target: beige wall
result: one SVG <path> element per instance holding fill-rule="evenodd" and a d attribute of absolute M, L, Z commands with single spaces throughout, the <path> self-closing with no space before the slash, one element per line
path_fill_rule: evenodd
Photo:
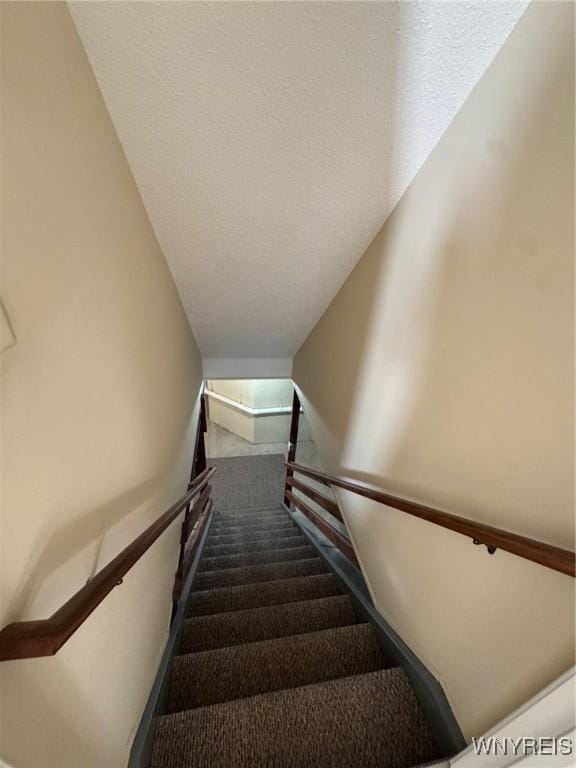
<path fill-rule="evenodd" d="M 207 380 L 207 389 L 218 393 L 252 408 L 292 407 L 293 385 L 291 379 L 234 379 Z"/>
<path fill-rule="evenodd" d="M 329 470 L 464 515 L 568 548 L 574 548 L 573 491 L 573 108 L 573 5 L 566 3 L 544 3 L 531 6 L 364 256 L 296 356 L 294 373 L 319 451 Z M 342 492 L 340 500 L 378 609 L 440 680 L 467 736 L 479 734 L 573 663 L 574 580 L 500 551 L 492 556 L 466 538 Z"/>
<path fill-rule="evenodd" d="M 192 455 L 198 391 L 201 381 L 201 360 L 172 282 L 65 3 L 2 3 L 2 296 L 18 342 L 2 354 L 2 596 L 1 625 L 13 620 L 46 617 L 184 492 Z M 55 657 L 0 664 L 2 709 L 0 757 L 15 766 L 82 768 L 125 765 L 130 746 L 167 637 L 172 581 L 176 563 L 179 526 L 175 522 Z"/>
<path fill-rule="evenodd" d="M 209 397 L 209 417 L 210 421 L 254 444 L 269 443 L 287 443 L 289 438 L 291 414 L 262 414 L 255 416 L 213 397 Z M 207 380 L 207 389 L 252 409 L 277 408 L 292 408 L 293 386 L 291 379 L 239 379 L 235 380 Z M 301 439 L 309 439 L 305 423 L 301 423 Z"/>

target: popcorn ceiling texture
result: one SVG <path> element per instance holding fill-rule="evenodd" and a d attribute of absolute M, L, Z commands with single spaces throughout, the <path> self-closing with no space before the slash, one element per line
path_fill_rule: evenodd
<path fill-rule="evenodd" d="M 289 358 L 297 351 L 525 10 L 526 1 L 505 3 L 469 2 L 425 3 L 346 2 L 324 3 L 77 2 L 69 5 L 204 358 Z"/>

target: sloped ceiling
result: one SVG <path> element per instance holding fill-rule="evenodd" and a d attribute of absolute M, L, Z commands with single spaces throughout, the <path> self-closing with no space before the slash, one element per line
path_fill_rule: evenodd
<path fill-rule="evenodd" d="M 524 11 L 527 2 L 257 2 L 72 2 L 71 10 L 203 355 L 209 358 L 288 358 L 299 348 Z"/>

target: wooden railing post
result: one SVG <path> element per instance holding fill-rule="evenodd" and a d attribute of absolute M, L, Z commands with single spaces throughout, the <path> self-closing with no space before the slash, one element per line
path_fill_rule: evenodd
<path fill-rule="evenodd" d="M 288 482 L 293 476 L 293 471 L 289 464 L 295 462 L 298 437 L 299 421 L 301 404 L 295 388 L 294 387 L 291 421 L 288 451 L 284 498 L 284 502 L 288 507 L 290 504 L 290 490 Z"/>
<path fill-rule="evenodd" d="M 191 481 L 198 475 L 206 469 L 207 464 L 206 459 L 205 434 L 207 430 L 206 396 L 202 392 L 200 403 L 200 409 L 196 449 L 192 468 Z"/>
<path fill-rule="evenodd" d="M 207 466 L 205 442 L 205 435 L 208 427 L 206 407 L 206 397 L 203 391 L 200 395 L 200 411 L 198 419 L 194 453 L 192 461 L 189 486 L 190 487 L 196 478 L 206 470 Z M 182 531 L 177 570 L 175 576 L 175 581 L 173 592 L 172 621 L 176 613 L 177 604 L 182 584 L 182 572 L 185 555 L 186 546 L 190 525 L 190 519 L 193 512 L 193 508 L 192 503 L 188 503 L 182 525 Z"/>

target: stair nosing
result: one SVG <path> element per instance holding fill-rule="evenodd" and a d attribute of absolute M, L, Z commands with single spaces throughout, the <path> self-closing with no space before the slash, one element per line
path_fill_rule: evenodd
<path fill-rule="evenodd" d="M 216 654 L 227 651 L 231 648 L 241 648 L 247 646 L 254 646 L 260 644 L 279 644 L 298 638 L 321 635 L 350 629 L 364 631 L 366 627 L 371 628 L 369 621 L 359 621 L 356 623 L 348 624 L 300 633 L 292 635 L 288 635 L 267 639 L 250 641 L 234 646 L 227 646 L 188 652 L 174 657 L 175 661 L 191 656 L 196 657 L 203 654 Z M 342 595 L 335 595 L 316 599 L 326 600 L 332 597 L 342 597 Z M 300 601 L 306 603 L 312 601 Z"/>
<path fill-rule="evenodd" d="M 228 537 L 228 543 L 235 543 L 235 541 L 240 541 L 246 540 L 253 541 L 277 541 L 279 537 L 275 536 L 262 536 L 255 539 L 248 539 L 244 537 L 240 539 L 236 538 L 234 542 L 230 540 L 230 537 Z M 298 538 L 299 537 L 309 540 L 295 527 L 293 535 L 281 537 L 281 538 L 290 539 Z M 226 545 L 226 542 L 222 542 L 214 544 L 208 544 L 208 538 L 207 541 L 207 546 L 213 546 Z M 223 538 L 221 537 L 215 537 L 218 538 Z"/>
<path fill-rule="evenodd" d="M 191 622 L 197 620 L 206 620 L 233 614 L 238 614 L 247 611 L 264 611 L 268 609 L 284 607 L 285 605 L 294 608 L 295 604 L 305 604 L 314 603 L 320 601 L 332 600 L 336 599 L 344 602 L 343 598 L 347 601 L 351 602 L 351 597 L 347 594 L 338 594 L 336 595 L 330 595 L 314 598 L 308 600 L 296 601 L 286 604 L 279 604 L 251 607 L 253 608 L 240 609 L 240 611 L 225 611 L 213 614 L 194 616 L 187 616 L 184 623 Z"/>
<path fill-rule="evenodd" d="M 256 565 L 236 566 L 231 568 L 219 569 L 213 571 L 205 572 L 214 575 L 228 573 L 231 571 L 245 570 L 246 569 L 259 567 L 257 564 Z M 315 562 L 317 561 L 324 562 L 320 556 L 314 556 L 316 557 L 305 558 L 289 561 L 280 561 L 285 563 L 289 563 L 292 565 L 308 562 Z M 270 563 L 262 563 L 262 567 L 274 565 L 274 562 Z"/>
<path fill-rule="evenodd" d="M 276 584 L 290 584 L 290 582 L 317 579 L 325 579 L 330 578 L 337 588 L 337 582 L 333 573 L 327 572 L 325 573 L 315 574 L 303 576 L 296 576 L 264 582 L 269 586 Z M 249 592 L 252 585 L 248 583 L 249 584 L 231 585 L 206 589 L 194 590 L 190 597 L 191 601 L 194 595 L 204 595 L 210 593 L 218 593 L 227 592 L 231 590 L 237 590 L 237 593 L 244 592 Z M 326 595 L 326 597 L 331 596 L 338 596 L 343 594 L 339 592 L 335 595 Z M 199 614 L 199 617 L 216 614 Z M 270 605 L 279 605 L 288 603 L 274 603 Z M 304 601 L 294 600 L 289 602 L 306 602 Z M 233 611 L 224 611 L 219 613 L 227 612 L 232 613 L 237 611 Z M 187 618 L 191 618 L 192 614 L 187 614 Z M 260 606 L 264 608 L 269 606 Z M 246 609 L 237 609 L 241 611 Z"/>
<path fill-rule="evenodd" d="M 300 686 L 255 694 L 255 695 L 218 703 L 165 714 L 159 716 L 159 720 L 166 718 L 181 717 L 186 715 L 186 713 L 197 713 L 201 710 L 225 706 L 228 704 L 238 704 L 238 702 L 244 702 L 261 697 L 271 697 L 281 694 L 286 691 L 297 691 L 320 685 L 334 685 L 357 678 L 378 675 L 397 674 L 399 670 L 406 675 L 401 666 L 392 666 L 369 672 L 346 676 L 316 683 L 312 683 Z"/>
<path fill-rule="evenodd" d="M 217 555 L 205 557 L 200 560 L 198 573 L 209 572 L 213 573 L 217 570 L 226 570 L 224 569 L 216 569 L 205 571 L 201 566 L 207 562 L 223 558 L 232 558 L 240 556 L 244 556 L 248 557 L 251 555 L 254 557 L 260 556 L 267 552 L 277 554 L 296 552 L 302 549 L 306 549 L 314 553 L 312 546 L 304 544 L 301 548 L 297 547 L 288 548 L 272 549 L 264 551 L 260 550 L 255 553 L 251 553 L 246 551 L 233 554 L 221 555 Z M 263 561 L 262 565 L 270 564 L 276 562 L 280 563 L 285 562 L 296 562 L 300 559 L 309 559 L 307 558 L 296 558 L 285 560 L 280 557 L 276 559 Z M 253 565 L 258 565 L 258 562 L 254 563 L 245 563 L 238 567 L 245 567 Z"/>
<path fill-rule="evenodd" d="M 227 646 L 187 653 L 175 657 L 170 681 L 169 706 L 181 706 L 191 700 L 186 701 L 186 683 L 197 674 L 212 669 L 216 670 L 231 653 L 241 665 L 254 661 L 260 653 L 265 654 L 267 667 L 274 666 L 284 653 L 299 655 L 298 647 L 305 643 L 329 643 L 333 647 L 328 651 L 331 661 L 322 671 L 330 674 L 315 680 L 303 680 L 302 672 L 315 673 L 315 657 L 308 657 L 300 668 L 301 681 L 290 685 L 291 666 L 284 666 L 279 682 L 283 683 L 281 687 L 272 687 L 244 695 L 236 695 L 208 703 L 199 703 L 194 706 L 185 706 L 180 709 L 173 709 L 171 713 L 210 706 L 281 690 L 293 689 L 331 680 L 342 679 L 369 672 L 398 666 L 391 663 L 385 656 L 369 621 L 326 628 L 297 634 L 252 641 L 234 646 Z M 357 670 L 339 674 L 338 669 L 344 666 L 340 661 L 342 651 L 353 656 L 353 664 Z M 237 684 L 242 685 L 240 675 L 229 693 L 241 693 Z M 201 700 L 202 696 L 197 689 L 192 694 L 193 700 Z M 178 678 L 172 676 L 176 669 Z M 255 685 L 262 685 L 261 680 Z M 220 695 L 225 695 L 221 688 Z"/>

